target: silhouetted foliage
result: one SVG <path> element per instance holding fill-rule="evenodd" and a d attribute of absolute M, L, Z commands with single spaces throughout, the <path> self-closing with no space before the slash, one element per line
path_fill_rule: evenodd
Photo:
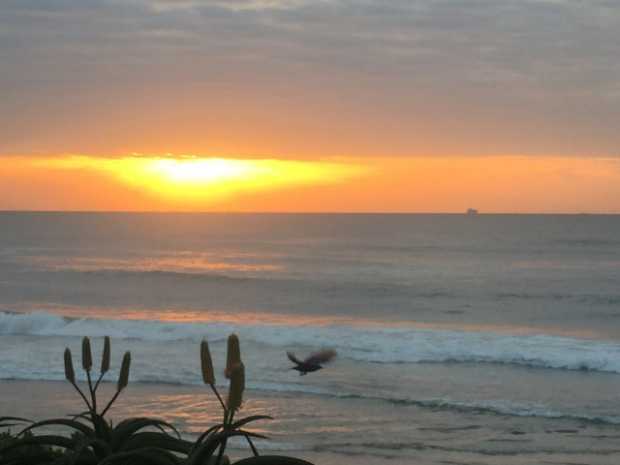
<path fill-rule="evenodd" d="M 228 341 L 227 362 L 225 374 L 229 381 L 229 390 L 225 401 L 215 387 L 215 376 L 208 343 L 203 341 L 200 348 L 200 356 L 203 380 L 211 389 L 222 407 L 222 421 L 203 432 L 194 442 L 182 439 L 174 426 L 162 420 L 144 417 L 124 419 L 115 425 L 105 417 L 107 413 L 129 383 L 131 356 L 129 352 L 124 353 L 115 392 L 102 409 L 97 394 L 100 384 L 110 367 L 111 347 L 109 338 L 105 337 L 100 369 L 95 381 L 93 374 L 93 361 L 89 339 L 85 337 L 82 342 L 82 368 L 86 375 L 86 386 L 81 389 L 76 379 L 71 351 L 67 348 L 64 353 L 65 377 L 85 404 L 86 410 L 80 414 L 65 418 L 54 418 L 36 422 L 17 417 L 0 417 L 0 429 L 7 430 L 0 435 L 0 465 L 226 465 L 230 463 L 225 454 L 228 439 L 232 437 L 244 437 L 254 456 L 236 463 L 242 465 L 309 465 L 308 462 L 289 457 L 275 456 L 260 456 L 251 438 L 267 438 L 244 428 L 252 422 L 272 418 L 263 414 L 235 419 L 235 415 L 242 409 L 245 386 L 245 367 L 242 363 L 238 337 L 232 334 Z M 63 428 L 67 434 L 34 434 L 53 428 Z M 8 431 L 10 427 L 22 427 L 21 431 L 15 435 Z"/>

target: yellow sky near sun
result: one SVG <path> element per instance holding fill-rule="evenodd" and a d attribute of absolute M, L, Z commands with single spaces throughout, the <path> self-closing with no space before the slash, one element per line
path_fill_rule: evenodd
<path fill-rule="evenodd" d="M 32 166 L 47 170 L 60 170 L 78 172 L 99 172 L 121 183 L 151 195 L 156 199 L 180 204 L 184 203 L 190 208 L 198 208 L 212 205 L 240 194 L 270 190 L 280 190 L 293 187 L 339 183 L 364 174 L 367 168 L 359 164 L 322 161 L 306 161 L 263 159 L 239 159 L 184 157 L 180 158 L 131 156 L 116 158 L 102 158 L 82 156 L 69 156 L 63 158 L 37 160 Z"/>
<path fill-rule="evenodd" d="M 608 158 L 488 156 L 480 157 L 343 158 L 318 160 L 293 160 L 150 156 L 106 157 L 79 155 L 52 157 L 5 157 L 0 160 L 0 210 L 108 210 L 249 211 L 340 211 L 361 212 L 366 211 L 461 212 L 470 206 L 485 212 L 620 212 L 620 160 Z"/>

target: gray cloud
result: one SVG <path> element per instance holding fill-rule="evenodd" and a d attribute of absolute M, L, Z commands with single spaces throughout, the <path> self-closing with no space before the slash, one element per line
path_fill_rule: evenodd
<path fill-rule="evenodd" d="M 449 132 L 459 144 L 470 147 L 482 133 L 489 138 L 479 146 L 478 152 L 571 153 L 617 154 L 620 141 L 612 122 L 620 117 L 620 5 L 617 1 L 545 0 L 225 0 L 4 0 L 0 5 L 0 85 L 6 98 L 0 116 L 5 128 L 3 151 L 31 149 L 21 138 L 33 125 L 38 111 L 66 112 L 71 105 L 82 111 L 100 99 L 120 105 L 138 88 L 152 89 L 153 97 L 192 87 L 207 100 L 223 86 L 230 90 L 237 106 L 241 105 L 250 84 L 252 97 L 265 104 L 289 105 L 321 116 L 321 99 L 327 109 L 342 111 L 345 126 L 374 125 L 385 133 L 383 144 L 397 154 L 406 154 L 406 146 L 392 141 L 406 138 L 407 124 L 431 138 Z M 359 121 L 358 111 L 372 113 L 365 124 Z M 422 122 L 421 112 L 437 123 Z M 57 98 L 60 94 L 66 99 L 65 106 Z M 465 112 L 472 117 L 456 119 Z M 318 129 L 301 123 L 309 131 Z"/>

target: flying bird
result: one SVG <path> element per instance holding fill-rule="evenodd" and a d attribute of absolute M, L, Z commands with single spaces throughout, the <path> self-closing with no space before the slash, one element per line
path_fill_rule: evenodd
<path fill-rule="evenodd" d="M 330 362 L 337 354 L 335 350 L 322 350 L 311 355 L 302 361 L 296 358 L 296 356 L 291 352 L 287 352 L 288 359 L 296 365 L 290 368 L 296 370 L 302 375 L 319 370 L 324 367 L 321 365 Z"/>

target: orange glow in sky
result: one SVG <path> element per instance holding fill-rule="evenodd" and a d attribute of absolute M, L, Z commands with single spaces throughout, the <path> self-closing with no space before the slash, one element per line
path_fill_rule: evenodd
<path fill-rule="evenodd" d="M 338 183 L 363 174 L 367 170 L 359 165 L 332 162 L 261 159 L 239 159 L 184 157 L 179 158 L 132 156 L 117 158 L 104 158 L 80 156 L 70 156 L 57 159 L 45 159 L 37 161 L 36 165 L 43 169 L 59 169 L 73 171 L 77 173 L 84 170 L 108 175 L 127 185 L 152 195 L 164 201 L 187 202 L 194 206 L 206 206 L 230 197 L 236 194 L 268 190 L 277 190 L 306 185 L 321 185 Z"/>
<path fill-rule="evenodd" d="M 342 157 L 335 159 L 294 160 L 286 159 L 246 159 L 191 156 L 136 156 L 108 157 L 80 155 L 51 157 L 13 156 L 0 158 L 0 210 L 163 211 L 326 212 L 462 212 L 471 207 L 486 213 L 498 212 L 537 213 L 620 213 L 620 160 L 613 158 L 496 156 L 362 157 Z"/>

